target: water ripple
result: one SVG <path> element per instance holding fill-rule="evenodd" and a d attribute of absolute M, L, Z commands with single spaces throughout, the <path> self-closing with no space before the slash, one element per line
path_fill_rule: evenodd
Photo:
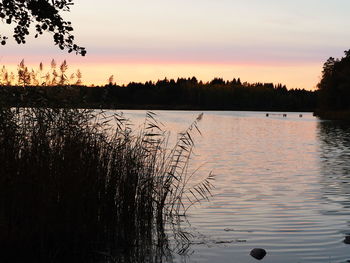
<path fill-rule="evenodd" d="M 200 170 L 199 177 L 213 171 L 216 176 L 215 188 L 211 202 L 190 208 L 188 219 L 191 225 L 186 229 L 195 235 L 188 250 L 180 255 L 174 254 L 174 262 L 257 262 L 248 255 L 250 250 L 255 247 L 264 247 L 268 252 L 264 262 L 286 263 L 306 262 L 337 263 L 346 262 L 350 259 L 349 248 L 343 241 L 350 231 L 350 126 L 331 122 L 321 122 L 308 113 L 303 113 L 303 118 L 299 118 L 297 113 L 288 113 L 288 118 L 266 117 L 264 112 L 205 112 L 200 128 L 204 136 L 197 138 L 196 156 L 192 163 L 193 169 L 206 162 L 205 168 Z M 197 116 L 197 112 L 158 111 L 159 118 L 174 133 L 185 128 Z M 141 111 L 127 111 L 127 115 L 134 121 L 140 121 Z"/>

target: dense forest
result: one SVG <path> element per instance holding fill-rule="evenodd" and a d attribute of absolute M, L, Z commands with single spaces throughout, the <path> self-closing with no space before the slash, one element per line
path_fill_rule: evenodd
<path fill-rule="evenodd" d="M 227 82 L 221 78 L 216 78 L 209 82 L 198 81 L 195 77 L 190 78 L 166 79 L 155 82 L 136 83 L 132 82 L 127 85 L 116 85 L 112 76 L 108 79 L 109 84 L 102 86 L 82 86 L 82 75 L 79 70 L 67 77 L 68 64 L 64 61 L 59 67 L 53 59 L 50 70 L 44 74 L 42 63 L 37 70 L 29 70 L 22 61 L 18 67 L 18 73 L 8 73 L 4 66 L 1 73 L 0 101 L 10 106 L 36 106 L 96 108 L 125 109 L 181 109 L 236 110 L 313 111 L 315 109 L 317 97 L 315 92 L 301 89 L 287 89 L 283 84 L 263 83 L 253 83 L 242 82 L 239 77 Z"/>
<path fill-rule="evenodd" d="M 322 74 L 322 78 L 318 86 L 319 92 L 318 107 L 317 114 L 322 117 L 330 118 L 335 119 L 350 119 L 350 50 L 345 51 L 345 56 L 340 59 L 336 59 L 331 56 L 324 64 Z"/>

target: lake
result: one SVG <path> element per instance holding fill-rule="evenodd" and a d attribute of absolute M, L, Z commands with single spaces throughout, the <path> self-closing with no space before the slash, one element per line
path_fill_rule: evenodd
<path fill-rule="evenodd" d="M 298 113 L 287 113 L 287 117 L 272 112 L 267 118 L 265 112 L 221 112 L 207 111 L 199 125 L 202 135 L 196 136 L 195 154 L 191 163 L 192 170 L 202 166 L 197 173 L 198 178 L 205 176 L 211 171 L 216 175 L 215 185 L 210 202 L 204 202 L 191 208 L 188 212 L 185 228 L 193 235 L 190 246 L 182 251 L 173 251 L 173 262 L 257 262 L 249 254 L 250 250 L 257 247 L 266 249 L 267 255 L 262 262 L 324 262 L 331 263 L 350 262 L 350 245 L 344 243 L 344 239 L 350 232 L 350 127 L 339 123 L 318 120 L 309 113 L 303 113 L 301 118 Z M 196 117 L 201 112 L 177 111 L 155 111 L 159 119 L 173 135 L 185 129 Z M 125 114 L 136 126 L 144 120 L 145 111 L 133 111 L 125 110 Z"/>

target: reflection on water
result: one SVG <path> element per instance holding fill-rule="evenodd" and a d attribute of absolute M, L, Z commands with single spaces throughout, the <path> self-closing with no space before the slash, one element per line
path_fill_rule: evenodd
<path fill-rule="evenodd" d="M 338 180 L 339 179 L 344 178 L 346 182 L 350 176 L 350 168 L 349 164 L 350 160 L 350 126 L 344 123 L 330 122 L 324 122 L 318 123 L 319 134 L 319 138 L 321 146 L 321 150 L 320 155 L 321 160 L 322 170 L 325 175 Z"/>
<path fill-rule="evenodd" d="M 172 258 L 171 251 L 168 242 L 168 236 L 166 236 L 162 230 L 158 230 L 158 237 L 156 232 L 147 227 L 143 227 L 142 232 L 136 234 L 134 230 L 127 231 L 124 242 L 111 245 L 109 249 L 91 251 L 88 258 L 80 256 L 73 260 L 76 262 L 90 262 L 113 263 L 124 263 L 129 262 L 144 263 L 148 262 L 157 263 L 172 263 Z M 62 260 L 60 258 L 58 262 L 67 262 L 67 260 Z M 68 262 L 72 262 L 72 258 L 69 258 Z"/>
<path fill-rule="evenodd" d="M 332 204 L 329 210 L 324 211 L 326 215 L 334 215 L 335 217 L 344 216 L 349 218 L 350 212 L 350 125 L 348 124 L 336 122 L 320 122 L 318 126 L 319 132 L 320 148 L 321 172 L 323 176 L 321 181 L 323 193 L 323 197 L 328 204 Z M 347 223 L 348 227 L 339 231 L 344 235 L 344 242 L 349 244 L 350 226 L 350 222 L 348 218 Z"/>
<path fill-rule="evenodd" d="M 203 136 L 197 139 L 196 157 L 192 162 L 193 169 L 205 163 L 204 168 L 200 169 L 199 175 L 205 175 L 212 171 L 216 174 L 216 187 L 211 202 L 202 204 L 189 210 L 188 218 L 190 226 L 184 224 L 185 230 L 191 233 L 192 237 L 190 246 L 172 252 L 173 262 L 257 262 L 248 254 L 252 248 L 261 247 L 267 250 L 267 255 L 263 262 L 330 262 L 334 263 L 346 262 L 350 259 L 349 246 L 343 242 L 345 237 L 350 231 L 349 215 L 350 211 L 350 127 L 330 122 L 322 122 L 307 113 L 300 118 L 298 113 L 288 113 L 286 119 L 279 115 L 266 116 L 266 112 L 205 112 L 200 126 Z M 174 133 L 182 130 L 197 117 L 198 112 L 157 111 L 159 118 Z M 141 123 L 145 115 L 145 111 L 126 111 L 126 115 L 135 123 Z"/>

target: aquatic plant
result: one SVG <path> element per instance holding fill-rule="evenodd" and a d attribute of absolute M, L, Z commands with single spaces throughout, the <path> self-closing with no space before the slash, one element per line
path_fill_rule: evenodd
<path fill-rule="evenodd" d="M 15 257 L 20 255 L 45 262 L 58 260 L 67 256 L 71 259 L 80 259 L 83 255 L 85 263 L 92 256 L 108 258 L 121 251 L 129 258 L 124 261 L 138 262 L 140 258 L 148 262 L 161 262 L 163 256 L 167 254 L 167 243 L 164 231 L 164 224 L 185 213 L 187 206 L 209 196 L 214 177 L 210 175 L 191 187 L 189 183 L 193 175 L 188 173 L 189 160 L 193 150 L 195 133 L 200 133 L 197 125 L 203 115 L 198 116 L 188 129 L 180 134 L 174 148 L 168 149 L 168 134 L 152 112 L 147 113 L 143 127 L 139 133 L 132 131 L 129 121 L 121 114 L 112 114 L 108 112 L 78 109 L 24 108 L 7 108 L 1 107 L 0 112 L 0 238 L 1 256 Z M 132 247 L 134 252 L 127 254 Z M 163 253 L 154 253 L 153 249 Z"/>

